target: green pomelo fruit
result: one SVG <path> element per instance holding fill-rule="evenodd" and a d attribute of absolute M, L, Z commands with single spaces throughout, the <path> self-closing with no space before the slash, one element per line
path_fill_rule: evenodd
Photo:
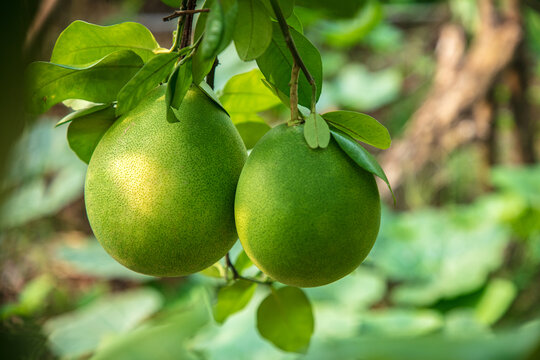
<path fill-rule="evenodd" d="M 375 180 L 372 174 L 362 169 L 340 149 L 333 138 L 326 149 L 309 149 L 303 135 L 303 125 L 291 127 L 281 125 L 268 132 L 257 144 L 250 155 L 239 179 L 235 202 L 235 215 L 238 234 L 244 249 L 253 262 L 265 273 L 277 281 L 293 286 L 310 287 L 324 285 L 337 280 L 353 271 L 366 257 L 374 244 L 380 225 L 380 199 Z"/>
<path fill-rule="evenodd" d="M 200 271 L 218 261 L 232 246 L 237 238 L 234 221 L 234 197 L 237 181 L 247 156 L 245 146 L 227 114 L 195 86 L 190 89 L 179 109 L 179 122 L 171 123 L 166 121 L 165 86 L 160 86 L 133 110 L 116 121 L 103 137 L 94 151 L 87 171 L 85 187 L 85 200 L 88 217 L 95 235 L 107 252 L 124 266 L 141 273 L 157 276 L 180 276 Z"/>

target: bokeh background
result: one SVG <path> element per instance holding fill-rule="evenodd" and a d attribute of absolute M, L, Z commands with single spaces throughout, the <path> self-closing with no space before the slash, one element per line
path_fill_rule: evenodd
<path fill-rule="evenodd" d="M 369 258 L 351 275 L 331 285 L 306 290 L 314 306 L 316 329 L 307 355 L 284 353 L 259 337 L 255 324 L 256 307 L 265 294 L 261 288 L 247 308 L 218 326 L 207 313 L 223 280 L 198 274 L 186 278 L 158 279 L 133 273 L 113 261 L 93 238 L 84 210 L 83 185 L 86 167 L 67 147 L 65 127 L 54 128 L 55 122 L 69 110 L 59 105 L 40 118 L 27 118 L 22 105 L 22 71 L 29 61 L 48 60 L 57 35 L 76 18 L 103 25 L 135 20 L 150 28 L 163 48 L 170 46 L 175 23 L 161 21 L 172 10 L 158 0 L 28 0 L 11 2 L 0 27 L 7 37 L 1 58 L 2 88 L 0 215 L 0 350 L 10 358 L 43 359 L 166 359 L 472 359 L 540 359 L 540 165 L 539 119 L 540 115 L 540 1 L 530 0 L 370 1 L 350 19 L 329 20 L 325 13 L 297 7 L 306 35 L 322 52 L 325 80 L 318 110 L 347 109 L 369 113 L 387 126 L 394 140 L 391 149 L 381 152 L 371 148 L 385 170 L 398 198 L 395 207 L 384 186 L 380 187 L 385 204 L 379 238 Z M 216 90 L 220 90 L 231 76 L 254 69 L 255 63 L 241 63 L 231 47 L 222 54 L 216 74 Z M 279 107 L 263 115 L 271 125 L 286 119 L 287 110 Z M 233 259 L 242 251 L 238 244 L 232 250 Z"/>

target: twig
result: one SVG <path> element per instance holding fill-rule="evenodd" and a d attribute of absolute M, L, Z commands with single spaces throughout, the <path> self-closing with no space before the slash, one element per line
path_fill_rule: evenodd
<path fill-rule="evenodd" d="M 192 15 L 198 13 L 210 12 L 210 8 L 206 8 L 204 9 L 182 10 L 178 10 L 174 12 L 174 13 L 163 18 L 163 21 L 166 22 L 185 15 Z"/>
<path fill-rule="evenodd" d="M 184 18 L 185 20 L 183 25 L 181 42 L 180 43 L 180 48 L 182 48 L 186 47 L 190 45 L 192 41 L 192 30 L 193 18 L 193 14 L 187 14 Z M 194 10 L 196 6 L 196 0 L 188 0 L 187 3 L 187 7 L 186 11 L 189 10 Z"/>
<path fill-rule="evenodd" d="M 308 81 L 312 88 L 311 111 L 315 113 L 316 98 L 317 90 L 317 86 L 315 80 L 307 68 L 300 56 L 297 49 L 293 39 L 290 33 L 288 25 L 280 8 L 276 0 L 270 0 L 273 9 L 276 16 L 282 33 L 285 41 L 293 58 L 293 60 L 300 68 L 306 77 Z M 293 104 L 293 100 L 291 97 L 291 107 L 297 107 L 298 104 Z"/>
<path fill-rule="evenodd" d="M 230 256 L 228 252 L 225 256 L 226 266 L 226 273 L 228 273 L 228 269 L 230 268 L 232 273 L 233 273 L 233 280 L 243 280 L 252 282 L 263 285 L 272 285 L 274 281 L 268 280 L 261 280 L 254 278 L 249 277 L 245 277 L 239 274 L 239 273 L 232 263 L 230 259 Z M 228 278 L 226 274 L 226 278 L 228 281 Z"/>

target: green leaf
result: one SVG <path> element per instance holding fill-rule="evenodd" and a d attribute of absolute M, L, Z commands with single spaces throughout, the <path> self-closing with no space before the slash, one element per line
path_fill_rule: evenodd
<path fill-rule="evenodd" d="M 76 119 L 84 116 L 89 115 L 98 111 L 108 108 L 112 106 L 112 104 L 98 104 L 93 106 L 92 106 L 75 111 L 70 113 L 58 121 L 55 125 L 55 127 L 58 127 L 65 124 L 70 122 Z"/>
<path fill-rule="evenodd" d="M 287 19 L 287 23 L 289 26 L 293 28 L 297 31 L 302 34 L 304 33 L 303 29 L 303 25 L 301 21 L 294 11 L 291 16 Z"/>
<path fill-rule="evenodd" d="M 198 85 L 205 77 L 210 71 L 212 67 L 216 57 L 211 57 L 207 59 L 203 56 L 202 46 L 198 46 L 193 56 L 192 70 L 193 74 L 193 82 Z M 202 36 L 204 35 L 207 19 L 209 13 L 201 13 L 198 18 L 195 28 L 194 35 L 194 39 L 198 40 Z M 203 8 L 210 8 L 216 0 L 208 0 L 203 3 Z"/>
<path fill-rule="evenodd" d="M 288 94 L 293 60 L 282 34 L 278 24 L 274 22 L 272 42 L 264 54 L 257 58 L 257 63 L 259 68 L 265 76 L 268 81 L 276 86 L 283 94 Z M 290 29 L 291 34 L 300 55 L 311 74 L 314 77 L 317 88 L 317 93 L 316 100 L 318 100 L 322 89 L 322 80 L 323 74 L 321 57 L 319 52 L 307 38 L 294 29 Z M 311 108 L 311 104 L 312 88 L 302 71 L 299 77 L 299 104 Z"/>
<path fill-rule="evenodd" d="M 51 319 L 44 324 L 44 330 L 47 335 L 51 349 L 57 356 L 67 358 L 78 358 L 96 349 L 102 340 L 108 336 L 124 334 L 134 328 L 144 319 L 159 309 L 163 302 L 163 297 L 159 292 L 150 288 L 141 288 L 134 290 L 127 291 L 117 295 L 112 295 L 94 302 L 87 306 Z"/>
<path fill-rule="evenodd" d="M 311 304 L 303 291 L 298 288 L 286 286 L 276 290 L 272 289 L 272 293 L 267 296 L 259 306 L 257 313 L 257 327 L 260 334 L 280 349 L 291 352 L 305 352 L 309 346 L 310 340 L 314 330 L 314 319 Z"/>
<path fill-rule="evenodd" d="M 247 255 L 243 249 L 236 258 L 234 265 L 234 266 L 241 275 L 243 271 L 248 268 L 252 266 L 253 264 L 251 260 Z"/>
<path fill-rule="evenodd" d="M 120 91 L 118 95 L 118 102 L 115 115 L 119 116 L 134 108 L 150 91 L 161 83 L 164 82 L 171 71 L 179 55 L 178 53 L 166 53 L 157 55 L 142 67 L 135 75 Z"/>
<path fill-rule="evenodd" d="M 123 50 L 130 50 L 136 53 L 145 63 L 154 56 L 154 51 L 160 47 L 149 30 L 141 24 L 132 22 L 127 22 L 110 26 L 101 26 L 78 20 L 68 26 L 59 36 L 54 47 L 51 58 L 52 63 L 67 65 L 85 65 L 98 60 L 116 51 Z"/>
<path fill-rule="evenodd" d="M 253 296 L 256 288 L 256 283 L 240 279 L 231 285 L 221 288 L 218 293 L 217 302 L 214 306 L 213 312 L 216 322 L 221 324 L 231 315 L 243 309 L 249 302 Z"/>
<path fill-rule="evenodd" d="M 228 114 L 227 110 L 224 107 L 213 90 L 207 83 L 203 81 L 198 86 L 200 90 L 204 93 L 219 107 Z"/>
<path fill-rule="evenodd" d="M 242 74 L 236 75 L 229 79 L 221 93 L 220 100 L 229 113 L 256 113 L 270 109 L 280 104 L 279 98 L 270 91 L 261 81 L 264 77 L 258 69 L 253 70 Z"/>
<path fill-rule="evenodd" d="M 375 119 L 368 115 L 352 111 L 334 111 L 322 115 L 325 120 L 331 125 L 340 130 L 346 133 L 355 139 L 381 149 L 387 149 L 391 143 L 391 139 L 387 129 Z"/>
<path fill-rule="evenodd" d="M 232 39 L 236 17 L 238 10 L 238 3 L 234 0 L 214 0 L 207 18 L 206 17 L 205 34 L 200 46 L 201 48 L 203 59 L 210 59 L 214 58 L 229 45 Z"/>
<path fill-rule="evenodd" d="M 245 61 L 253 60 L 263 54 L 270 44 L 272 37 L 272 22 L 265 8 L 259 0 L 238 0 L 238 12 L 236 26 L 233 34 L 233 38 L 237 52 L 240 58 Z"/>
<path fill-rule="evenodd" d="M 383 170 L 374 157 L 365 149 L 352 138 L 348 135 L 342 132 L 334 130 L 330 130 L 333 137 L 344 152 L 362 168 L 382 179 L 387 185 L 394 199 L 394 204 L 396 200 L 388 180 Z"/>
<path fill-rule="evenodd" d="M 285 18 L 289 18 L 292 14 L 294 9 L 295 4 L 295 0 L 278 0 L 278 4 Z M 268 13 L 275 19 L 276 19 L 276 17 L 271 4 L 269 0 L 261 0 L 267 9 Z"/>
<path fill-rule="evenodd" d="M 516 297 L 517 293 L 517 289 L 515 284 L 508 280 L 500 278 L 495 278 L 489 282 L 482 296 L 475 309 L 475 318 L 481 323 L 487 325 L 492 325 L 504 315 Z"/>
<path fill-rule="evenodd" d="M 185 58 L 174 70 L 167 84 L 165 100 L 167 111 L 167 120 L 172 123 L 180 120 L 176 115 L 175 110 L 178 110 L 192 83 L 192 62 L 191 58 Z"/>
<path fill-rule="evenodd" d="M 68 128 L 67 135 L 68 142 L 70 147 L 83 162 L 88 163 L 96 147 L 104 134 L 114 122 L 116 118 L 114 108 L 110 106 L 107 108 L 84 115 L 72 120 Z"/>
<path fill-rule="evenodd" d="M 104 58 L 93 64 L 86 67 L 79 68 L 43 62 L 34 62 L 28 66 L 26 77 L 29 100 L 28 111 L 32 113 L 43 113 L 56 104 L 68 99 L 80 99 L 98 103 L 109 103 L 115 100 L 118 92 L 135 74 L 143 65 L 141 58 L 134 52 L 127 50 L 122 50 L 108 55 Z"/>
<path fill-rule="evenodd" d="M 304 136 L 309 146 L 314 149 L 319 147 L 322 148 L 326 148 L 330 140 L 330 131 L 328 125 L 324 119 L 318 114 L 312 113 L 305 119 L 304 132 Z"/>

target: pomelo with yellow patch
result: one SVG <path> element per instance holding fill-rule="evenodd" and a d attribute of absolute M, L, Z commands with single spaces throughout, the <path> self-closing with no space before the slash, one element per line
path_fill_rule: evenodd
<path fill-rule="evenodd" d="M 195 85 L 189 90 L 180 107 L 178 114 L 179 122 L 171 123 L 166 121 L 165 86 L 160 86 L 149 94 L 137 107 L 117 120 L 101 139 L 90 160 L 85 183 L 85 202 L 89 221 L 95 235 L 107 252 L 124 266 L 141 273 L 163 277 L 187 275 L 204 269 L 222 258 L 237 239 L 233 216 L 235 190 L 238 178 L 247 156 L 245 146 L 227 114 Z"/>

